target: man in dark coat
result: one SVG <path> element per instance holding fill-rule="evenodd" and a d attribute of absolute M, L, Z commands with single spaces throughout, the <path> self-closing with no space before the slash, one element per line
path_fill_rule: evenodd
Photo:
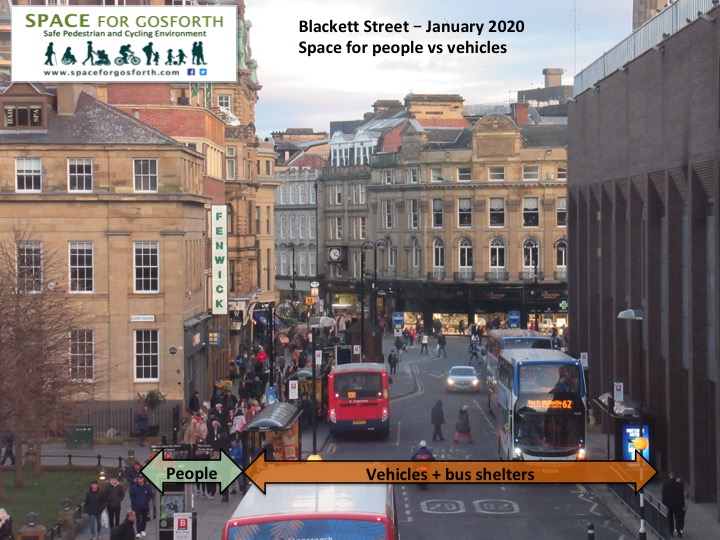
<path fill-rule="evenodd" d="M 109 526 L 111 529 L 120 525 L 120 513 L 122 500 L 124 499 L 125 494 L 123 486 L 119 483 L 119 479 L 114 476 L 106 486 L 104 492 L 109 520 Z"/>
<path fill-rule="evenodd" d="M 153 491 L 149 484 L 145 482 L 144 475 L 140 474 L 135 480 L 135 484 L 130 486 L 129 493 L 132 509 L 136 514 L 136 538 L 146 537 L 145 531 L 151 504 L 153 497 Z"/>
<path fill-rule="evenodd" d="M 431 411 L 431 422 L 434 427 L 432 442 L 445 440 L 442 434 L 442 426 L 445 422 L 443 409 L 442 406 L 442 401 L 438 400 L 434 406 Z"/>
<path fill-rule="evenodd" d="M 131 511 L 126 514 L 125 520 L 119 525 L 111 529 L 110 540 L 134 540 L 135 536 L 134 528 L 135 524 L 136 516 L 135 512 Z"/>
<path fill-rule="evenodd" d="M 99 484 L 97 480 L 93 480 L 89 489 L 86 493 L 84 507 L 90 521 L 91 540 L 96 540 L 100 537 L 101 529 L 101 515 L 106 506 L 105 495 L 99 488 Z"/>
<path fill-rule="evenodd" d="M 678 536 L 682 537 L 684 525 L 685 503 L 685 494 L 683 485 L 673 472 L 669 479 L 663 484 L 662 491 L 662 502 L 668 509 L 668 521 L 670 534 L 672 537 L 676 531 Z"/>

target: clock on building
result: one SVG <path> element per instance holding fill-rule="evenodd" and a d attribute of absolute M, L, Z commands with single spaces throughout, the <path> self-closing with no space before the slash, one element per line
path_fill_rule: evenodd
<path fill-rule="evenodd" d="M 341 252 L 339 248 L 331 248 L 329 251 L 329 257 L 331 261 L 340 261 L 341 257 Z"/>

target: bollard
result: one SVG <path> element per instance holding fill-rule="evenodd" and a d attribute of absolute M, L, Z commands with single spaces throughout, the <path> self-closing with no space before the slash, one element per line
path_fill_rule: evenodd
<path fill-rule="evenodd" d="M 68 454 L 68 465 L 72 465 L 72 454 Z"/>
<path fill-rule="evenodd" d="M 638 535 L 639 540 L 646 540 L 647 536 L 646 535 L 644 515 L 644 496 L 642 490 L 639 495 L 640 499 L 640 520 L 639 537 Z"/>
<path fill-rule="evenodd" d="M 587 533 L 588 537 L 587 535 L 588 540 L 594 540 L 595 538 L 595 531 L 594 524 L 590 523 L 588 525 Z"/>

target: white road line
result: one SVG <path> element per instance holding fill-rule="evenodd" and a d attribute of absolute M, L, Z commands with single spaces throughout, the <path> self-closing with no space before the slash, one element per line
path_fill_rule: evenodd
<path fill-rule="evenodd" d="M 400 446 L 401 422 L 397 422 L 395 432 L 396 432 L 396 436 L 394 444 L 396 446 Z"/>

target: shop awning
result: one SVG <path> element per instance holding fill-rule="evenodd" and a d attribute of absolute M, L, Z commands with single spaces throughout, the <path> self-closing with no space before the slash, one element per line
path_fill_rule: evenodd
<path fill-rule="evenodd" d="M 251 432 L 285 430 L 290 428 L 300 414 L 300 407 L 283 402 L 279 402 L 267 407 L 254 415 L 250 421 L 243 427 L 243 431 Z"/>
<path fill-rule="evenodd" d="M 268 315 L 267 311 L 253 311 L 253 318 L 261 324 L 266 327 L 268 326 Z M 274 318 L 274 329 L 286 328 L 286 324 L 276 316 Z"/>

